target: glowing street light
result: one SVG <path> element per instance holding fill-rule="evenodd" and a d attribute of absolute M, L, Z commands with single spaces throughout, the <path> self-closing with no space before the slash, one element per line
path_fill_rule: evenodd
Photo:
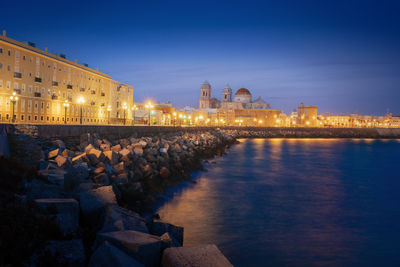
<path fill-rule="evenodd" d="M 18 101 L 18 96 L 16 96 L 16 92 L 13 92 L 12 96 L 10 96 L 10 101 L 11 101 L 13 105 L 12 110 L 12 122 L 13 124 L 16 120 L 16 119 L 14 114 L 16 101 Z"/>
<path fill-rule="evenodd" d="M 149 110 L 149 120 L 148 118 L 149 122 L 149 127 L 151 124 L 151 110 L 154 106 L 149 100 L 148 102 L 145 106 L 145 108 Z"/>
<path fill-rule="evenodd" d="M 127 105 L 124 101 L 122 108 L 124 111 L 124 126 L 126 123 L 126 113 Z"/>
<path fill-rule="evenodd" d="M 111 105 L 108 105 L 107 109 L 108 115 L 108 124 L 110 124 L 110 114 L 112 109 Z"/>
<path fill-rule="evenodd" d="M 134 127 L 135 123 L 135 113 L 137 109 L 138 111 L 138 107 L 134 104 L 132 108 L 132 114 L 133 120 L 132 124 Z"/>
<path fill-rule="evenodd" d="M 63 104 L 65 111 L 64 118 L 64 122 L 66 125 L 67 121 L 66 118 L 67 113 L 67 109 L 69 106 L 68 100 L 65 100 L 65 102 Z"/>
<path fill-rule="evenodd" d="M 78 103 L 80 104 L 80 124 L 82 124 L 83 111 L 82 108 L 83 110 L 83 105 L 85 101 L 83 97 L 81 97 L 78 99 Z"/>

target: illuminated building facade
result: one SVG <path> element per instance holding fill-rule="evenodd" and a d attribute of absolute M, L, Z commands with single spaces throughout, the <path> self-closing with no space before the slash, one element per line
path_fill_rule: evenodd
<path fill-rule="evenodd" d="M 18 123 L 71 124 L 92 124 L 125 123 L 132 118 L 133 92 L 133 87 L 113 80 L 110 76 L 90 68 L 85 64 L 78 64 L 76 60 L 72 61 L 66 59 L 65 55 L 49 53 L 46 47 L 45 51 L 36 48 L 34 44 L 29 42 L 23 43 L 7 37 L 5 30 L 0 38 L 0 122 L 9 122 L 13 121 Z M 18 101 L 10 101 L 13 94 L 17 96 Z"/>

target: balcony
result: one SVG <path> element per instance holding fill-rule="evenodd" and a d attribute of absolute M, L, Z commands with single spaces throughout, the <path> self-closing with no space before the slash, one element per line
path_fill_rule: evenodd
<path fill-rule="evenodd" d="M 22 74 L 18 72 L 14 72 L 14 78 L 17 78 L 21 79 L 22 78 Z"/>
<path fill-rule="evenodd" d="M 14 89 L 14 92 L 18 93 L 16 94 L 21 94 L 21 89 Z"/>
<path fill-rule="evenodd" d="M 80 88 L 80 91 L 83 92 L 85 91 L 85 88 Z"/>
<path fill-rule="evenodd" d="M 73 89 L 73 86 L 69 84 L 67 85 L 67 89 Z"/>
<path fill-rule="evenodd" d="M 96 94 L 96 91 L 92 90 L 91 93 L 92 94 Z"/>
<path fill-rule="evenodd" d="M 38 77 L 37 78 L 36 76 L 34 81 L 38 83 L 41 83 L 42 82 L 42 78 Z"/>
<path fill-rule="evenodd" d="M 34 97 L 41 97 L 41 93 L 38 92 L 34 92 Z"/>
<path fill-rule="evenodd" d="M 52 97 L 51 95 L 52 100 L 57 100 L 58 98 L 58 96 L 53 94 Z"/>
<path fill-rule="evenodd" d="M 58 86 L 58 82 L 54 81 L 52 82 L 52 86 Z"/>

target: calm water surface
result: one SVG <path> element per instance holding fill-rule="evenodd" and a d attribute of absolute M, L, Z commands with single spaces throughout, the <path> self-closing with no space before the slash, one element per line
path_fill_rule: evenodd
<path fill-rule="evenodd" d="M 215 243 L 235 266 L 400 266 L 400 140 L 287 139 L 247 139 L 232 147 L 225 156 L 215 160 L 217 164 L 205 164 L 208 171 L 194 174 L 197 183 L 184 185 L 174 191 L 169 192 L 170 198 L 158 211 L 162 219 L 185 228 L 185 245 L 194 245 Z"/>

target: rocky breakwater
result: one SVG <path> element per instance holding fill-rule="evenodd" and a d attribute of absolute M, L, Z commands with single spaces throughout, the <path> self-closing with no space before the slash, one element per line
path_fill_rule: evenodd
<path fill-rule="evenodd" d="M 235 142 L 235 134 L 217 130 L 210 130 L 196 133 L 178 133 L 137 138 L 133 137 L 116 140 L 108 140 L 95 134 L 86 134 L 81 136 L 79 145 L 67 147 L 61 139 L 43 144 L 40 163 L 38 168 L 41 179 L 34 179 L 27 184 L 27 200 L 35 203 L 41 210 L 51 211 L 65 239 L 49 241 L 41 255 L 53 255 L 60 263 L 65 265 L 116 266 L 232 266 L 214 244 L 196 247 L 183 247 L 183 228 L 162 221 L 151 216 L 143 218 L 139 214 L 156 201 L 165 188 L 189 177 L 192 170 L 201 168 L 201 159 L 222 153 L 226 147 Z"/>

